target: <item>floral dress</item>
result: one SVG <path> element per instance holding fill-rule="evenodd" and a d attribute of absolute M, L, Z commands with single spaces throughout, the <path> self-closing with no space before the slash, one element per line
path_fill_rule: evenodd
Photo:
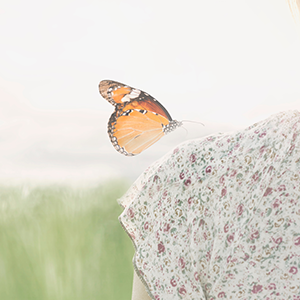
<path fill-rule="evenodd" d="M 176 299 L 287 299 L 300 300 L 300 114 L 297 110 L 277 114 L 246 129 L 232 134 L 215 135 L 183 143 L 147 169 L 124 196 L 120 200 L 124 210 L 120 217 L 120 222 L 131 238 L 136 250 L 133 263 L 137 273 L 146 287 L 151 298 L 163 300 Z"/>

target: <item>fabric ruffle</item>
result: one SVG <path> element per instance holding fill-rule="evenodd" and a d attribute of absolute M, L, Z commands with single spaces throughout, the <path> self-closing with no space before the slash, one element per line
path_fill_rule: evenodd
<path fill-rule="evenodd" d="M 215 135 L 183 143 L 148 168 L 119 201 L 125 209 L 119 218 L 122 225 L 131 238 L 135 246 L 134 267 L 147 288 L 149 295 L 154 299 L 256 299 L 297 299 L 300 293 L 300 114 L 297 110 L 280 113 L 240 131 L 230 134 Z"/>

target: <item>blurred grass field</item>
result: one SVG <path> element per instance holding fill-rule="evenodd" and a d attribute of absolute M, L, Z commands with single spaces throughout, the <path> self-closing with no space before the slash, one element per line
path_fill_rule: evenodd
<path fill-rule="evenodd" d="M 0 186 L 0 300 L 7 300 L 99 300 L 122 299 L 127 300 L 131 298 L 131 294 L 133 267 L 131 262 L 134 251 L 130 240 L 119 223 L 118 217 L 122 210 L 116 201 L 126 190 L 128 185 L 121 182 L 110 182 L 97 187 L 89 188 L 77 188 L 54 186 L 29 188 L 25 186 L 15 187 Z"/>

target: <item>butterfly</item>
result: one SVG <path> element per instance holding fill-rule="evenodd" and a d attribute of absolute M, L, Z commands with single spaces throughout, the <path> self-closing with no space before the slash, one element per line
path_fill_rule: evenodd
<path fill-rule="evenodd" d="M 124 84 L 115 81 L 107 80 L 102 80 L 99 85 L 99 91 L 102 97 L 115 107 L 115 111 L 111 116 L 108 123 L 108 132 L 111 143 L 118 152 L 127 156 L 133 156 L 140 153 L 155 143 L 166 134 L 173 131 L 182 125 L 182 122 L 172 119 L 168 111 L 157 100 L 147 93 Z"/>

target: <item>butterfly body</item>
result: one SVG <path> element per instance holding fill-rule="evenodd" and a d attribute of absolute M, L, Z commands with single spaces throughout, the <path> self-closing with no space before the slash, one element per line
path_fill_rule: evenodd
<path fill-rule="evenodd" d="M 148 94 L 142 91 L 123 84 L 118 82 L 107 80 L 102 80 L 99 85 L 100 94 L 115 107 L 115 111 L 111 116 L 108 123 L 108 133 L 111 141 L 116 150 L 127 156 L 132 156 L 140 153 L 153 144 L 166 134 L 174 130 L 183 124 L 179 121 L 173 120 L 168 112 L 158 101 Z"/>

